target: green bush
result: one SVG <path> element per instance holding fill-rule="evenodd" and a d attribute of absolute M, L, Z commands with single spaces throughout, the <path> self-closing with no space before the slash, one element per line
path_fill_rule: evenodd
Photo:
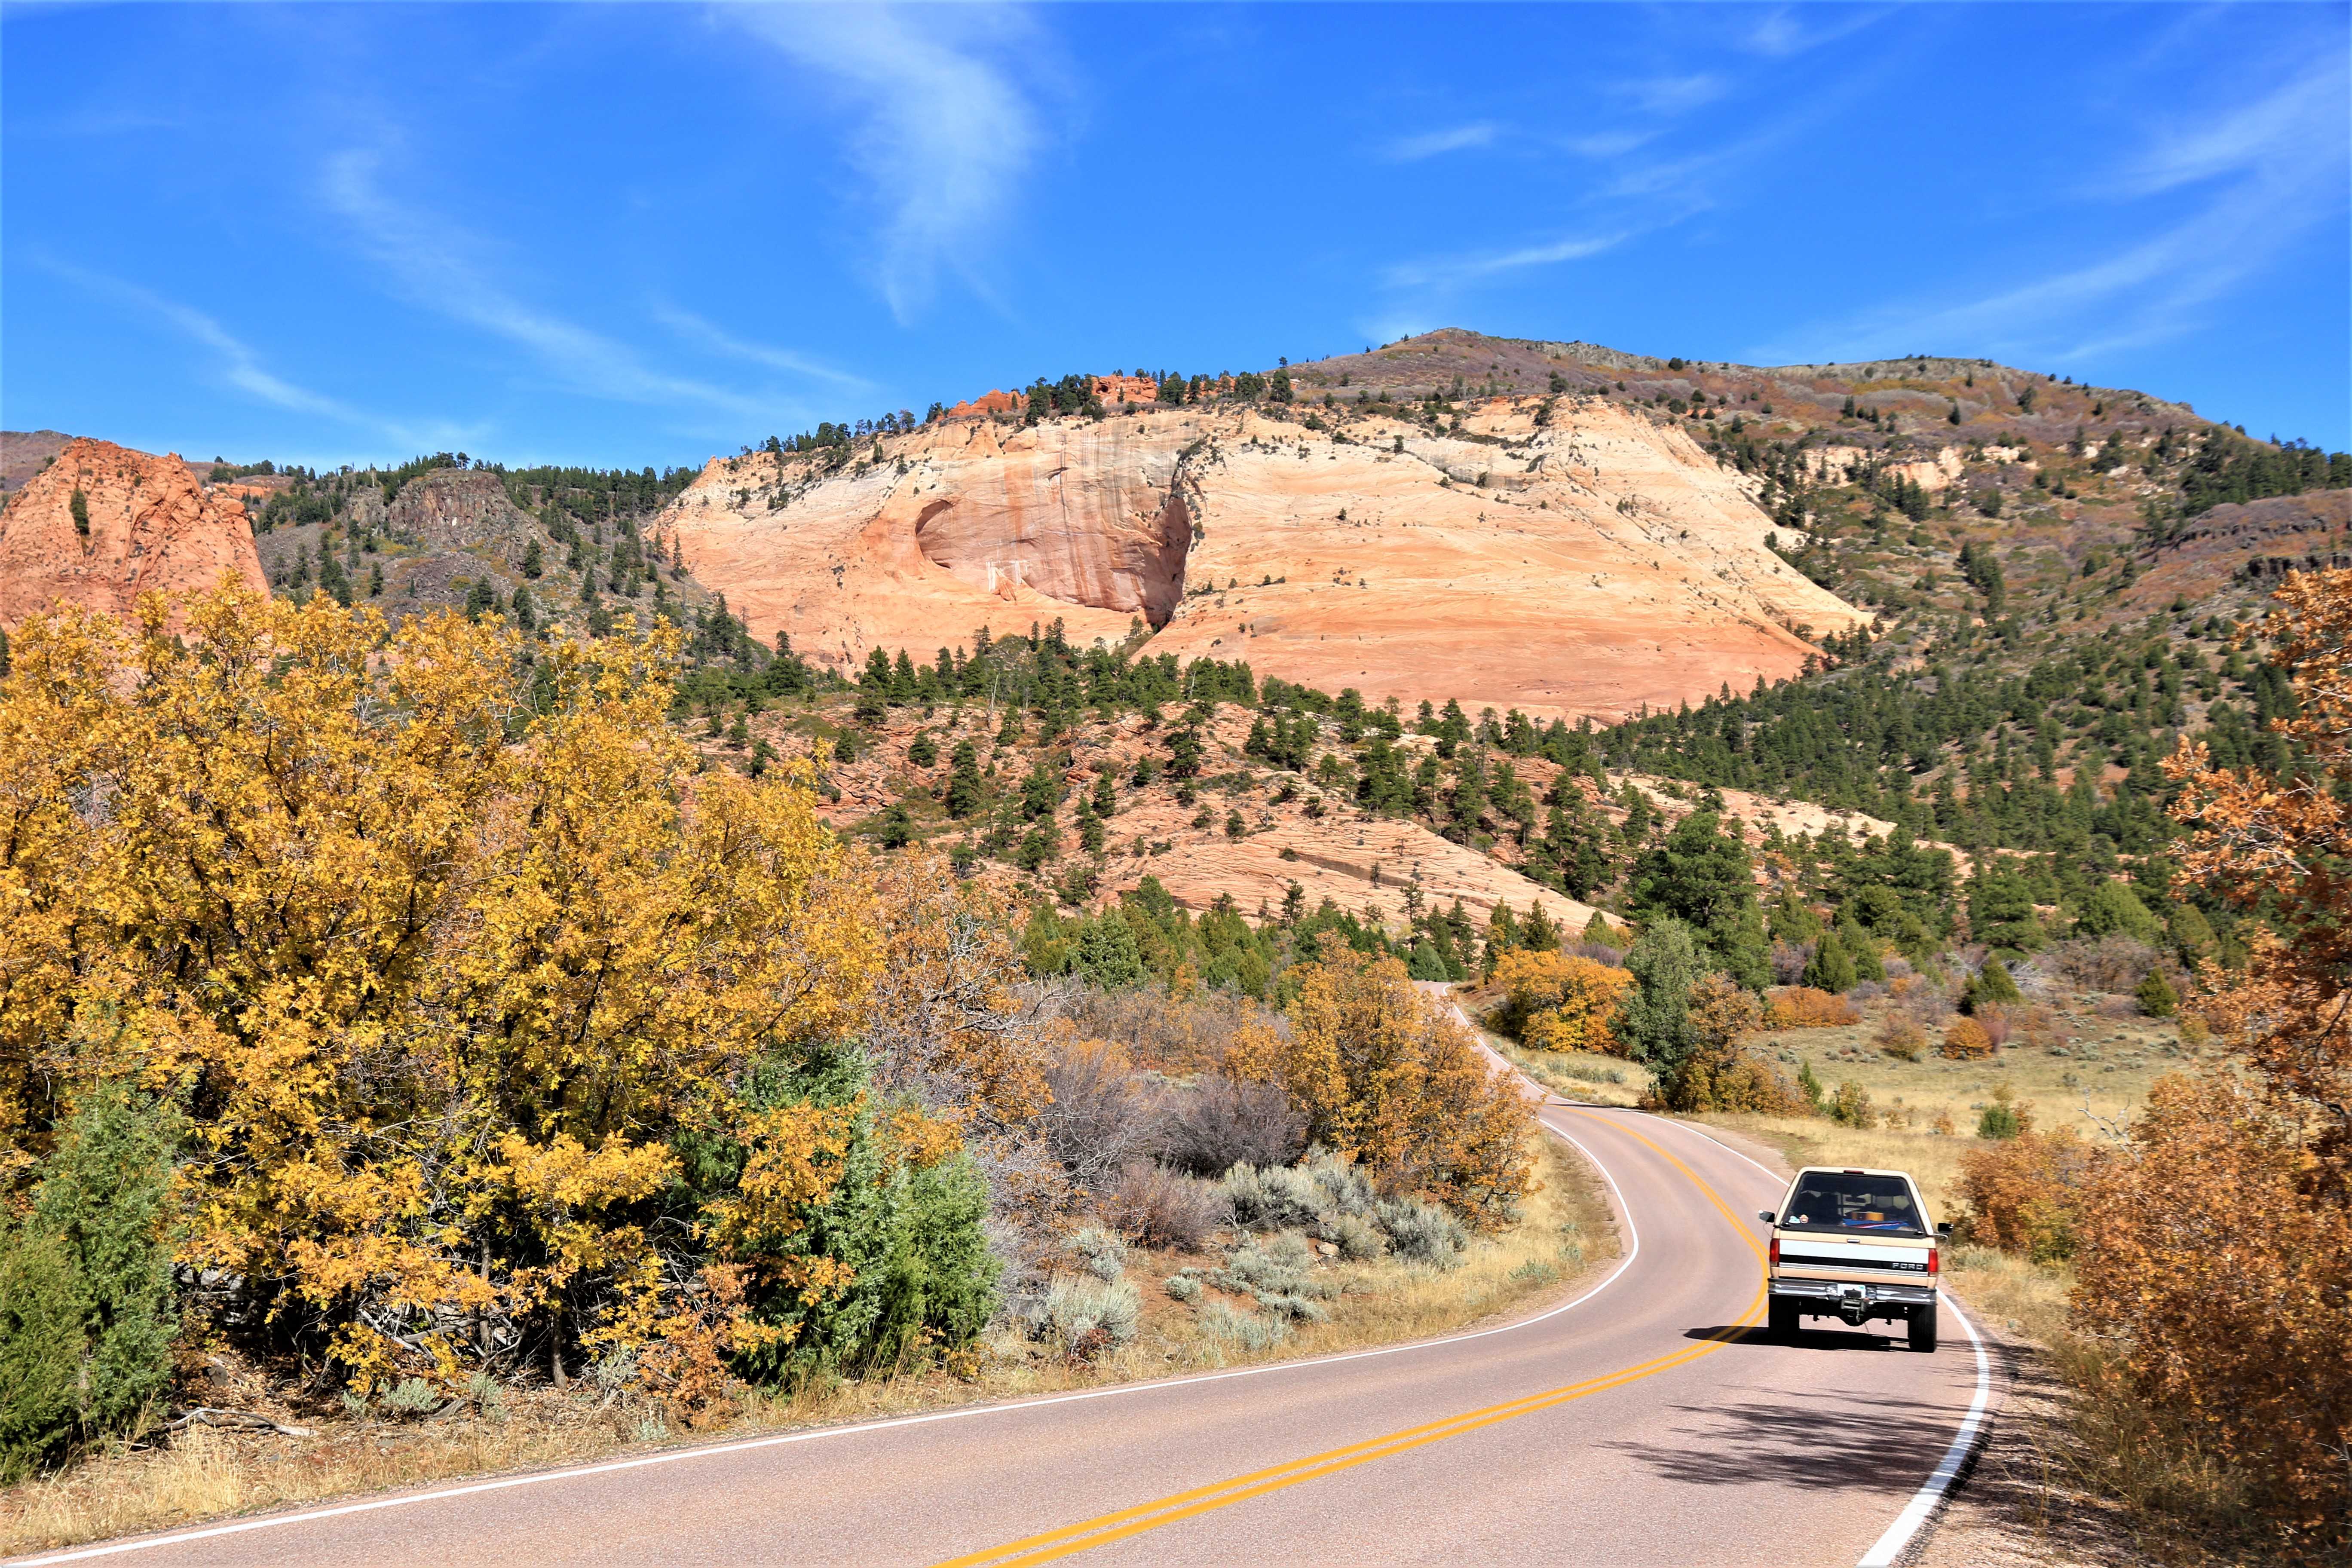
<path fill-rule="evenodd" d="M 69 1120 L 0 1273 L 0 1363 L 12 1373 L 0 1386 L 0 1468 L 17 1472 L 78 1439 L 137 1435 L 172 1376 L 171 1340 L 175 1322 L 165 1224 L 176 1125 L 169 1111 L 124 1087 L 110 1084 L 92 1089 Z M 62 1407 L 56 1403 L 54 1373 L 70 1366 L 68 1397 Z"/>
<path fill-rule="evenodd" d="M 12 1236 L 0 1261 L 0 1484 L 12 1484 L 42 1458 L 62 1447 L 71 1435 L 75 1413 L 75 1394 L 85 1345 L 79 1279 L 58 1239 L 27 1225 Z"/>
<path fill-rule="evenodd" d="M 2136 998 L 2143 1013 L 2150 1017 L 2169 1017 L 2178 1011 L 2179 997 L 2160 970 L 2151 969 L 2136 991 Z"/>
<path fill-rule="evenodd" d="M 2023 1121 L 2015 1106 L 2004 1100 L 1997 1100 L 1983 1107 L 1978 1128 L 1978 1136 L 1988 1141 L 2004 1141 L 2016 1138 L 2025 1130 Z"/>
<path fill-rule="evenodd" d="M 960 1153 L 927 1166 L 892 1158 L 869 1110 L 856 1117 L 840 1184 L 805 1215 L 805 1229 L 772 1244 L 777 1255 L 835 1258 L 853 1270 L 853 1281 L 844 1292 L 811 1302 L 791 1289 L 777 1289 L 755 1305 L 759 1321 L 796 1329 L 791 1341 L 739 1356 L 737 1371 L 755 1380 L 772 1381 L 818 1367 L 856 1369 L 903 1360 L 928 1345 L 960 1347 L 976 1338 L 994 1310 L 1001 1264 L 989 1248 L 982 1227 L 989 1207 L 985 1182 L 970 1154 Z M 799 1101 L 835 1106 L 870 1097 L 867 1060 L 856 1047 L 841 1046 L 816 1052 L 806 1062 L 762 1064 L 739 1091 L 753 1110 Z M 706 1199 L 731 1189 L 741 1173 L 744 1152 L 735 1141 L 683 1136 L 674 1142 L 685 1170 L 677 1207 L 689 1215 Z"/>
<path fill-rule="evenodd" d="M 1829 1118 L 1837 1123 L 1865 1130 L 1876 1125 L 1877 1115 L 1870 1096 L 1859 1081 L 1843 1080 L 1825 1109 Z"/>

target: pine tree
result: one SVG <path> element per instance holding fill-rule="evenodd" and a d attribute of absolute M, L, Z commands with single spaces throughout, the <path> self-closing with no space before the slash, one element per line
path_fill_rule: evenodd
<path fill-rule="evenodd" d="M 2136 991 L 2136 998 L 2143 1013 L 2151 1017 L 2169 1017 L 2177 1012 L 2179 1005 L 2178 994 L 2159 969 L 2151 969 Z"/>
<path fill-rule="evenodd" d="M 520 563 L 520 570 L 526 578 L 535 580 L 541 576 L 544 569 L 544 563 L 541 542 L 534 536 L 528 543 Z"/>
<path fill-rule="evenodd" d="M 945 795 L 945 804 L 950 817 L 961 820 L 972 815 L 982 802 L 983 787 L 978 765 L 976 749 L 970 740 L 959 742 L 952 754 L 950 775 Z"/>
<path fill-rule="evenodd" d="M 90 1092 L 69 1121 L 8 1258 L 0 1266 L 0 1470 L 17 1469 L 73 1435 L 136 1434 L 172 1376 L 171 1338 L 175 1324 L 166 1225 L 174 1127 L 167 1112 L 120 1084 L 102 1084 Z M 58 1368 L 73 1366 L 63 1406 L 56 1400 Z"/>
<path fill-rule="evenodd" d="M 1859 982 L 1854 962 L 1833 931 L 1822 935 L 1801 977 L 1802 984 L 1839 994 L 1850 990 Z"/>
<path fill-rule="evenodd" d="M 87 538 L 91 531 L 86 495 L 80 488 L 77 487 L 71 492 L 69 498 L 69 513 L 77 534 Z"/>

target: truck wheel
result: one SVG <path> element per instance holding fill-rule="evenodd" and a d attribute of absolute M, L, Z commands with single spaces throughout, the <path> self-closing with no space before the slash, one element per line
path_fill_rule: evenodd
<path fill-rule="evenodd" d="M 1768 1336 L 1773 1342 L 1792 1343 L 1796 1340 L 1798 1330 L 1798 1313 L 1793 1303 L 1772 1298 L 1768 1302 Z"/>
<path fill-rule="evenodd" d="M 1930 1304 L 1910 1308 L 1908 1337 L 1909 1347 L 1913 1352 L 1934 1352 L 1937 1345 L 1937 1307 Z"/>

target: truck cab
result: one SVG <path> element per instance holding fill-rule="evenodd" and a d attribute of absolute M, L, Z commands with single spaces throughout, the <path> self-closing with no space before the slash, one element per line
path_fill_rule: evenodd
<path fill-rule="evenodd" d="M 1834 1316 L 1854 1327 L 1874 1319 L 1906 1322 L 1911 1350 L 1932 1352 L 1937 1347 L 1941 1244 L 1950 1226 L 1936 1225 L 1914 1181 L 1903 1171 L 1809 1166 L 1796 1173 L 1778 1209 L 1759 1211 L 1759 1217 L 1771 1226 L 1769 1263 L 1768 1332 L 1778 1342 L 1793 1342 L 1802 1316 Z"/>

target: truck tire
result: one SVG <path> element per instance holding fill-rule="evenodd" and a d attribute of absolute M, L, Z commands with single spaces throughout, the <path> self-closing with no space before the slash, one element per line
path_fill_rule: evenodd
<path fill-rule="evenodd" d="M 1794 1343 L 1798 1333 L 1798 1314 L 1794 1303 L 1779 1299 L 1769 1299 L 1767 1332 L 1769 1340 L 1778 1343 Z"/>
<path fill-rule="evenodd" d="M 1937 1346 L 1937 1309 L 1935 1304 L 1910 1308 L 1908 1336 L 1909 1348 L 1915 1352 L 1934 1353 Z"/>

